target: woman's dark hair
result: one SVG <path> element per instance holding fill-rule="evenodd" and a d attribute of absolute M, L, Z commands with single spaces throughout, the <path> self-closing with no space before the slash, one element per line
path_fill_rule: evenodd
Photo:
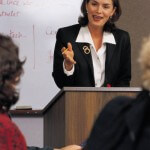
<path fill-rule="evenodd" d="M 120 0 L 111 0 L 113 1 L 113 5 L 115 9 L 116 8 L 115 12 L 112 17 L 108 20 L 104 27 L 104 31 L 106 31 L 110 32 L 116 28 L 115 24 L 113 23 L 116 22 L 118 20 L 121 15 L 122 11 L 121 12 L 121 7 L 119 1 Z M 83 0 L 81 7 L 82 17 L 81 15 L 78 19 L 79 24 L 82 26 L 86 26 L 88 23 L 88 19 L 86 7 L 86 4 L 89 3 L 90 0 Z"/>
<path fill-rule="evenodd" d="M 25 61 L 23 61 L 21 62 L 19 58 L 19 52 L 18 48 L 14 43 L 10 37 L 0 34 L 0 112 L 7 112 L 10 108 L 12 105 L 16 103 L 19 97 L 19 93 L 16 90 L 15 85 L 20 82 L 20 77 L 23 71 L 23 69 L 22 67 Z"/>

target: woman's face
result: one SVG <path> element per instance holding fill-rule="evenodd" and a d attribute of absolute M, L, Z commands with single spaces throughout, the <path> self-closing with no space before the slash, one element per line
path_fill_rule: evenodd
<path fill-rule="evenodd" d="M 115 11 L 115 9 L 113 5 L 113 1 L 111 0 L 89 0 L 89 1 L 86 5 L 86 7 L 88 18 L 89 23 L 88 24 L 89 26 L 94 27 L 103 28 L 106 22 L 108 21 L 109 17 L 113 16 L 113 15 Z"/>

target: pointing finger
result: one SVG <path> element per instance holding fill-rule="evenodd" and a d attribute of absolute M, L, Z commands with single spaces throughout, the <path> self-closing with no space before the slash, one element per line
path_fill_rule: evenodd
<path fill-rule="evenodd" d="M 64 46 L 61 50 L 62 54 L 66 49 Z"/>
<path fill-rule="evenodd" d="M 69 41 L 69 43 L 67 43 L 68 50 L 71 51 L 72 51 L 72 45 Z"/>

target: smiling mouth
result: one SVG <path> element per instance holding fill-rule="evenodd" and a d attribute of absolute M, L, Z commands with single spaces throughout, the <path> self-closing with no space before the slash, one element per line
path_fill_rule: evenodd
<path fill-rule="evenodd" d="M 103 17 L 95 15 L 93 15 L 94 20 L 99 21 L 103 19 Z"/>

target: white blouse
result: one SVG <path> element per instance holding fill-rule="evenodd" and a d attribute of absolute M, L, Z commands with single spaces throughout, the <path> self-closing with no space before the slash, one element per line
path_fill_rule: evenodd
<path fill-rule="evenodd" d="M 94 75 L 95 83 L 95 87 L 100 87 L 104 84 L 105 76 L 105 68 L 106 52 L 106 43 L 116 44 L 115 38 L 114 37 L 112 33 L 106 32 L 103 33 L 102 45 L 101 48 L 97 49 L 99 50 L 97 52 L 89 30 L 87 26 L 85 27 L 81 27 L 79 33 L 77 37 L 76 42 L 85 43 L 89 43 L 90 45 L 91 52 L 93 63 Z M 63 62 L 64 73 L 68 76 L 72 75 L 74 72 L 75 67 L 74 65 L 71 71 L 67 71 L 64 66 L 64 64 Z"/>

